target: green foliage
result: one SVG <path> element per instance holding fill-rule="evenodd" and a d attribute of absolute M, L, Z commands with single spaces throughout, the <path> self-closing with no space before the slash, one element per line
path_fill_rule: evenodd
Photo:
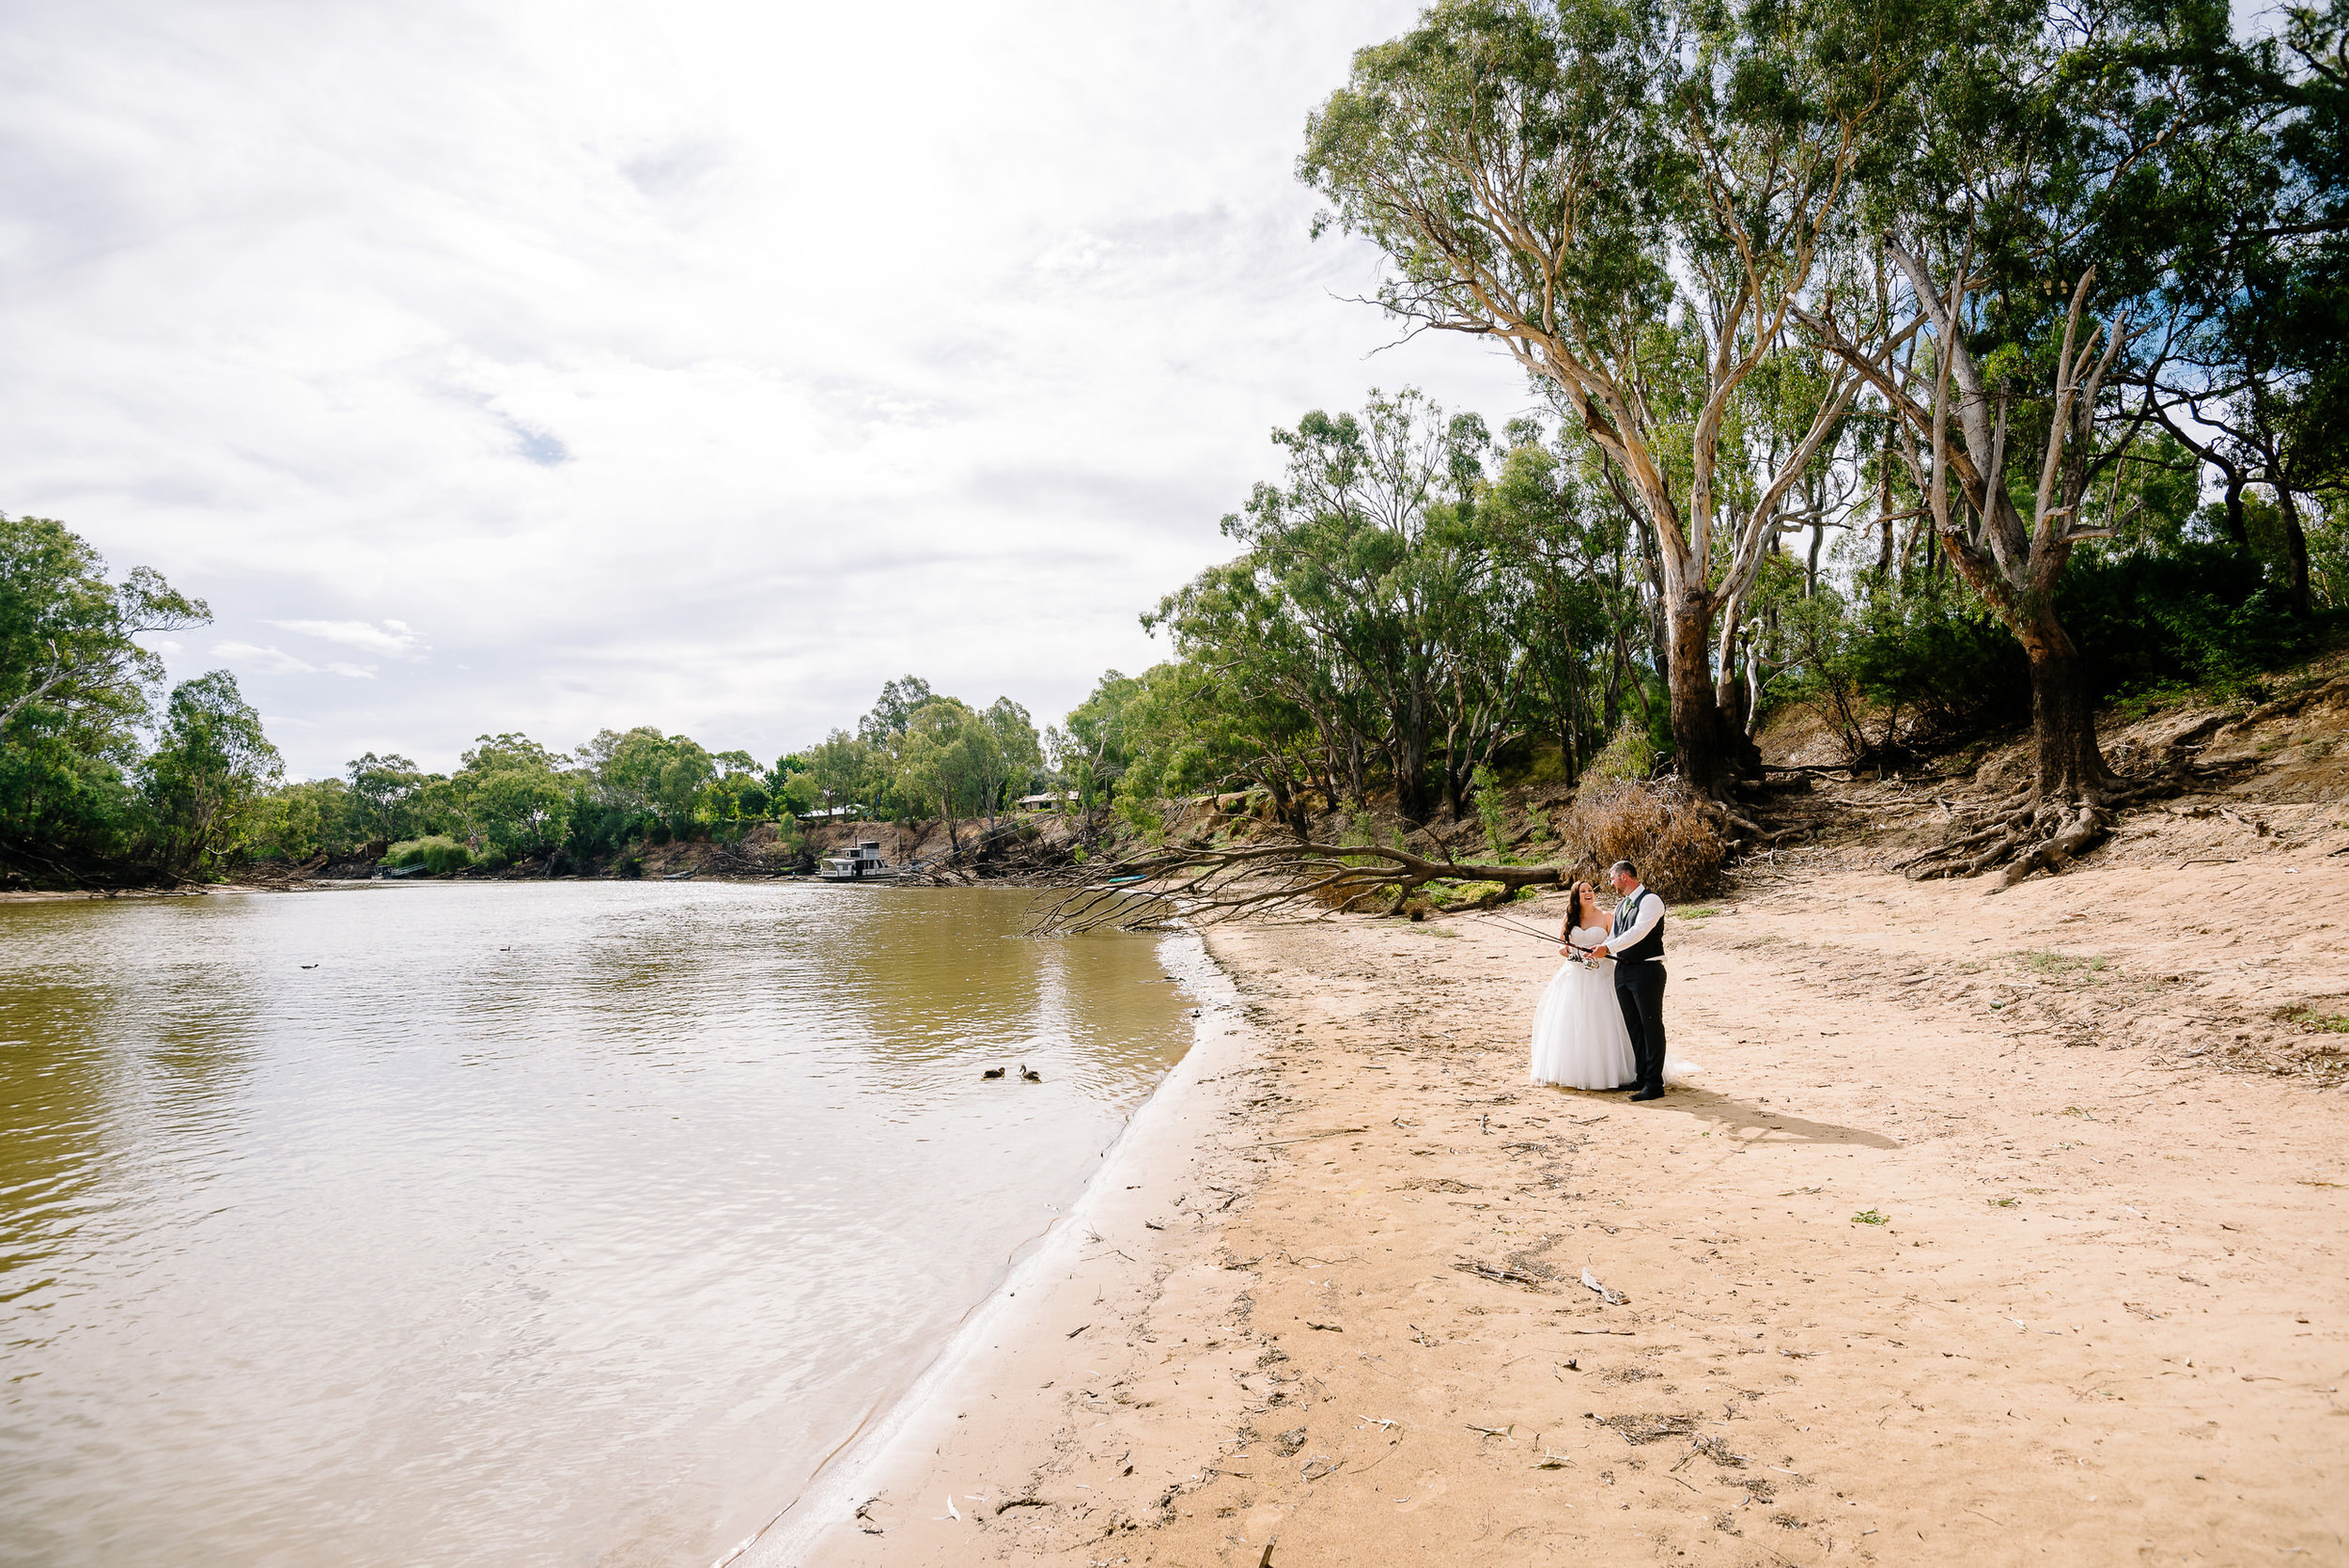
<path fill-rule="evenodd" d="M 836 728 L 821 742 L 806 751 L 808 768 L 805 774 L 824 811 L 861 807 L 867 815 L 880 815 L 891 789 L 887 753 L 874 742 Z"/>
<path fill-rule="evenodd" d="M 1498 781 L 1489 768 L 1480 766 L 1473 774 L 1475 807 L 1492 863 L 1505 863 L 1508 852 L 1505 807 Z"/>
<path fill-rule="evenodd" d="M 1186 792 L 1252 787 L 1266 791 L 1279 815 L 1294 818 L 1305 793 L 1359 804 L 1382 783 L 1408 821 L 1470 811 L 1473 775 L 1536 723 L 1577 762 L 1616 716 L 1626 691 L 1640 692 L 1626 629 L 1639 618 L 1626 520 L 1595 481 L 1595 452 L 1578 439 L 1547 443 L 1538 421 L 1514 423 L 1497 443 L 1480 417 L 1449 414 L 1410 389 L 1391 397 L 1374 392 L 1359 413 L 1315 411 L 1273 437 L 1286 466 L 1282 485 L 1261 484 L 1222 526 L 1244 552 L 1166 598 L 1143 625 L 1171 631 L 1179 663 L 1115 691 L 1129 783 Z"/>
<path fill-rule="evenodd" d="M 704 786 L 719 776 L 719 764 L 705 749 L 685 736 L 665 736 L 655 727 L 642 726 L 621 733 L 604 730 L 580 751 L 579 757 L 592 775 L 596 799 L 624 814 L 631 822 L 653 818 L 673 836 L 686 836 L 692 828 Z"/>
<path fill-rule="evenodd" d="M 148 695 L 163 678 L 161 660 L 132 640 L 142 634 L 180 629 L 209 622 L 208 607 L 178 593 L 148 567 L 133 568 L 118 585 L 107 582 L 103 561 L 86 542 L 55 520 L 0 516 L 0 736 L 16 734 L 18 727 L 70 737 L 86 751 L 101 752 L 120 744 L 125 730 L 146 717 Z"/>
<path fill-rule="evenodd" d="M 2058 595 L 2059 613 L 2079 642 L 2089 662 L 2092 691 L 2101 698 L 2178 681 L 2232 691 L 2291 658 L 2310 643 L 2314 628 L 2292 613 L 2285 592 L 2249 553 L 2227 544 L 2187 542 L 2167 554 L 2136 553 L 2107 561 L 2076 563 Z"/>
<path fill-rule="evenodd" d="M 484 858 L 506 862 L 553 851 L 568 838 L 574 797 L 564 772 L 564 760 L 523 735 L 508 734 L 478 737 L 474 748 L 463 754 L 461 769 L 450 779 L 451 793 L 471 831 L 469 837 Z"/>
<path fill-rule="evenodd" d="M 142 762 L 142 785 L 152 814 L 153 845 L 158 863 L 182 875 L 215 877 L 247 848 L 261 793 L 282 772 L 278 754 L 265 735 L 258 714 L 243 702 L 232 675 L 221 670 L 182 683 L 170 693 L 158 747 Z"/>
<path fill-rule="evenodd" d="M 1807 701 L 1843 735 L 1846 754 L 1858 763 L 1900 755 L 1920 739 L 1950 739 L 2028 718 L 2030 700 L 2029 668 L 2016 643 L 1971 595 L 1946 574 L 1919 577 L 1850 598 L 1831 588 L 1789 611 L 1781 626 L 1782 651 L 1794 673 L 1779 691 L 1782 700 Z M 2232 692 L 2304 651 L 2320 625 L 2291 614 L 2282 591 L 2250 552 L 2230 544 L 2186 538 L 2167 550 L 2146 548 L 2077 559 L 2068 569 L 2056 596 L 2057 614 L 2080 648 L 2085 681 L 2093 701 L 2190 689 Z"/>
<path fill-rule="evenodd" d="M 1626 722 L 1594 758 L 1580 778 L 1585 786 L 1644 779 L 1655 769 L 1657 753 L 1652 736 L 1643 729 Z"/>
<path fill-rule="evenodd" d="M 412 760 L 396 753 L 381 756 L 370 751 L 349 764 L 348 821 L 359 843 L 384 843 L 416 834 L 420 830 L 417 795 L 428 780 Z"/>
<path fill-rule="evenodd" d="M 109 582 L 104 562 L 87 543 L 56 520 L 0 516 L 0 862 L 27 869 L 40 880 L 71 884 L 90 875 L 108 882 L 138 880 L 191 842 L 192 827 L 166 815 L 194 799 L 184 791 L 158 791 L 143 774 L 141 737 L 163 675 L 161 660 L 133 638 L 199 625 L 209 618 L 203 603 L 181 596 L 148 568 L 134 568 L 119 583 Z"/>
<path fill-rule="evenodd" d="M 822 807 L 825 798 L 813 771 L 802 770 L 788 774 L 774 792 L 770 803 L 773 809 L 797 818 L 810 815 Z"/>
<path fill-rule="evenodd" d="M 1090 695 L 1066 717 L 1066 728 L 1048 727 L 1043 737 L 1044 751 L 1052 769 L 1078 797 L 1081 808 L 1089 811 L 1112 800 L 1130 766 L 1126 733 L 1126 711 L 1143 690 L 1143 682 L 1111 669 L 1100 677 Z"/>
<path fill-rule="evenodd" d="M 350 793 L 342 779 L 328 779 L 290 783 L 262 793 L 255 803 L 245 850 L 254 859 L 301 864 L 343 847 L 351 813 Z"/>
<path fill-rule="evenodd" d="M 936 696 L 928 683 L 910 674 L 900 679 L 886 681 L 873 708 L 860 721 L 858 737 L 883 751 L 893 751 L 896 742 L 908 734 L 916 712 Z"/>
<path fill-rule="evenodd" d="M 391 845 L 381 862 L 395 869 L 420 865 L 433 876 L 468 868 L 474 863 L 474 857 L 466 846 L 445 835 L 433 835 Z"/>
<path fill-rule="evenodd" d="M 1825 584 L 1812 597 L 1784 606 L 1773 651 L 1794 673 L 1777 693 L 1781 700 L 1807 701 L 1840 733 L 1847 759 L 1866 765 L 1899 756 L 1919 735 L 1950 737 L 1987 724 L 2008 722 L 2028 710 L 2030 675 L 2019 647 L 2002 626 L 1950 574 L 1918 574 L 1906 583 L 1892 582 L 1852 598 Z"/>

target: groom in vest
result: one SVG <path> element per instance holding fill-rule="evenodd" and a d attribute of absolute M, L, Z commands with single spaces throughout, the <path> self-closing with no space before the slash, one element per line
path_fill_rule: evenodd
<path fill-rule="evenodd" d="M 1636 1079 L 1630 1098 L 1636 1102 L 1662 1098 L 1666 1048 L 1661 1007 L 1665 983 L 1662 923 L 1666 908 L 1659 896 L 1643 888 L 1631 862 L 1617 862 L 1609 874 L 1621 897 L 1608 942 L 1592 950 L 1592 957 L 1615 957 L 1614 981 L 1618 1001 L 1635 1054 Z"/>

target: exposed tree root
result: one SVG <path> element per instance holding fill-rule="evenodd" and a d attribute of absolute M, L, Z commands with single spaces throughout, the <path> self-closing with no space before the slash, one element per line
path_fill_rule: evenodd
<path fill-rule="evenodd" d="M 2104 788 L 2072 800 L 2039 800 L 2029 789 L 1952 817 L 1945 840 L 1894 866 L 1913 879 L 1969 878 L 1999 867 L 2004 868 L 1993 893 L 2005 891 L 2041 871 L 2060 872 L 2107 838 L 2123 808 L 2169 798 L 2226 779 L 2248 764 L 2190 767 L 2174 749 L 2161 771 L 2131 778 L 2117 778 Z"/>

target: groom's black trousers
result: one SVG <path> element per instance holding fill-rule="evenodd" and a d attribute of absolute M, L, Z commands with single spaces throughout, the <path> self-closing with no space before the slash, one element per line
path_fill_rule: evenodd
<path fill-rule="evenodd" d="M 1637 1082 L 1643 1088 L 1661 1088 L 1666 1048 L 1662 1006 L 1665 983 L 1664 966 L 1657 962 L 1617 963 L 1614 979 L 1618 1002 L 1635 1054 Z"/>

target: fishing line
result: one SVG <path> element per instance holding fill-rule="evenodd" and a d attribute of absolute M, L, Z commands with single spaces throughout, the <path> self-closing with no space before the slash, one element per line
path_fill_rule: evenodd
<path fill-rule="evenodd" d="M 1563 945 L 1563 939 L 1561 935 L 1542 931 L 1505 916 L 1490 915 L 1490 919 L 1524 934 L 1537 938 L 1549 945 Z"/>

